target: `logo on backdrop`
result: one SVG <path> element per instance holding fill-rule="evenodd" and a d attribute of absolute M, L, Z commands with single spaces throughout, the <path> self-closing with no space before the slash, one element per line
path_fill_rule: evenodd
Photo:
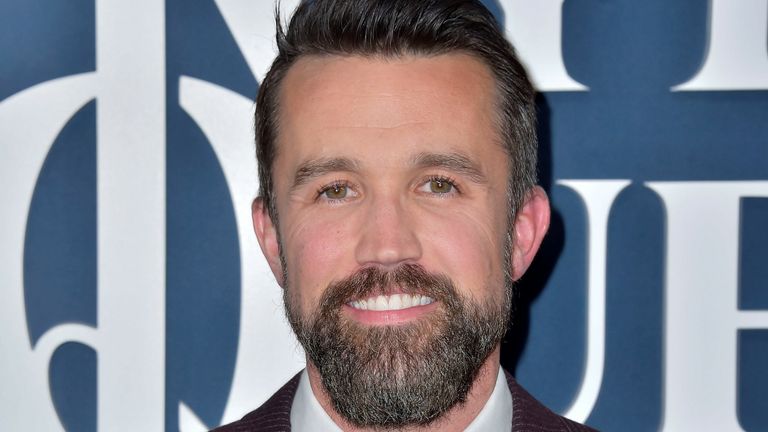
<path fill-rule="evenodd" d="M 0 429 L 63 430 L 49 393 L 48 370 L 52 353 L 64 342 L 80 342 L 98 351 L 98 430 L 160 430 L 164 429 L 165 325 L 165 93 L 165 12 L 163 2 L 143 0 L 126 3 L 96 0 L 97 71 L 59 78 L 29 88 L 0 102 L 0 130 L 7 145 L 0 147 L 0 201 L 4 203 L 0 250 L 0 352 L 0 382 L 8 391 L 0 393 Z M 664 430 L 706 430 L 711 423 L 740 431 L 736 415 L 736 329 L 768 328 L 768 312 L 737 310 L 739 201 L 743 197 L 768 197 L 768 182 L 744 181 L 740 182 L 650 182 L 645 185 L 659 195 L 667 210 L 666 268 Z M 27 333 L 22 272 L 24 236 L 30 202 L 41 167 L 55 138 L 76 111 L 97 98 L 98 240 L 98 286 L 110 288 L 98 291 L 98 328 L 68 322 L 49 329 L 32 347 Z M 179 81 L 179 104 L 203 130 L 221 164 L 232 198 L 240 244 L 242 297 L 239 342 L 233 382 L 222 422 L 232 421 L 259 404 L 301 365 L 292 335 L 273 305 L 281 301 L 280 289 L 274 284 L 250 230 L 250 202 L 256 172 L 251 151 L 252 101 L 215 84 L 182 75 Z M 743 1 L 711 0 L 709 49 L 698 74 L 669 91 L 694 91 L 768 89 L 768 57 L 765 52 L 768 0 Z M 557 183 L 576 192 L 587 209 L 589 238 L 586 365 L 582 383 L 566 415 L 581 422 L 587 419 L 599 395 L 605 356 L 605 283 L 608 218 L 613 202 L 630 180 L 562 180 Z M 505 0 L 506 27 L 541 91 L 589 91 L 568 75 L 561 54 L 562 0 Z M 260 79 L 272 60 L 273 23 L 271 2 L 220 0 L 215 2 L 255 78 Z M 208 429 L 183 402 L 179 407 L 179 426 L 184 432 Z M 734 355 L 709 356 L 708 346 L 721 347 Z M 272 347 L 269 359 L 259 355 L 262 346 Z M 270 285 L 269 295 L 251 289 Z M 296 5 L 285 1 L 286 10 Z"/>

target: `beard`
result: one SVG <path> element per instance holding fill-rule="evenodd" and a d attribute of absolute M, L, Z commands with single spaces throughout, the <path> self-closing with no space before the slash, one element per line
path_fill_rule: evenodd
<path fill-rule="evenodd" d="M 425 425 L 431 423 L 451 408 L 464 402 L 481 367 L 504 336 L 510 317 L 512 302 L 511 278 L 506 272 L 503 298 L 491 295 L 479 302 L 461 296 L 448 276 L 427 273 L 420 265 L 404 264 L 390 271 L 374 267 L 366 268 L 329 286 L 321 297 L 319 306 L 314 313 L 304 315 L 292 289 L 285 289 L 286 312 L 292 327 L 310 360 L 318 370 L 324 387 L 337 413 L 355 426 L 394 429 L 409 425 Z M 380 294 L 388 295 L 395 286 L 403 293 L 427 295 L 439 303 L 437 308 L 425 316 L 405 324 L 370 326 L 362 325 L 342 315 L 342 308 L 348 302 Z M 493 287 L 487 287 L 486 292 L 494 292 Z"/>

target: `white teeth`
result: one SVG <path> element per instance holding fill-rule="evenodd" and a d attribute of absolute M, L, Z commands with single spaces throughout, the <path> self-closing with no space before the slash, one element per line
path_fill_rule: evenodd
<path fill-rule="evenodd" d="M 417 294 L 413 295 L 407 294 L 395 294 L 387 296 L 381 295 L 363 300 L 350 301 L 349 305 L 356 309 L 377 311 L 400 310 L 418 306 L 426 305 L 435 301 L 428 296 L 424 296 Z"/>
<path fill-rule="evenodd" d="M 413 299 L 414 298 L 410 295 L 405 294 L 398 297 L 402 298 L 401 299 L 401 307 L 404 309 L 414 306 Z"/>
<path fill-rule="evenodd" d="M 402 296 L 400 295 L 393 295 L 389 297 L 389 309 L 396 310 L 398 310 L 403 309 L 403 305 Z"/>
<path fill-rule="evenodd" d="M 417 306 L 421 305 L 421 302 L 422 296 L 418 294 L 416 294 L 412 296 L 412 298 L 411 302 L 412 306 Z"/>

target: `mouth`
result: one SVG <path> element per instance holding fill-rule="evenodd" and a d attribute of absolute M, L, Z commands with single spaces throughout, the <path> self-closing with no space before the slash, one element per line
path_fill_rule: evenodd
<path fill-rule="evenodd" d="M 415 307 L 428 305 L 436 301 L 430 297 L 417 294 L 393 294 L 391 295 L 384 295 L 372 296 L 366 299 L 355 300 L 346 304 L 352 308 L 358 310 L 383 311 L 396 311 Z"/>
<path fill-rule="evenodd" d="M 362 324 L 375 326 L 403 324 L 423 317 L 434 311 L 439 304 L 432 297 L 416 294 L 397 293 L 386 295 L 377 295 L 348 302 L 345 306 L 347 316 Z"/>

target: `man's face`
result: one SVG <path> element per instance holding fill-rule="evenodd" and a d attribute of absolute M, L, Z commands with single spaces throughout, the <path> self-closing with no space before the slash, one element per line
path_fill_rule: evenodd
<path fill-rule="evenodd" d="M 417 263 L 430 272 L 448 275 L 463 295 L 475 300 L 502 296 L 504 270 L 511 264 L 504 260 L 503 252 L 508 232 L 507 182 L 509 170 L 508 157 L 499 142 L 494 121 L 494 82 L 489 70 L 479 61 L 465 55 L 447 55 L 428 58 L 378 59 L 333 56 L 304 58 L 291 68 L 282 84 L 277 152 L 273 173 L 281 242 L 287 269 L 288 285 L 304 315 L 317 309 L 320 297 L 329 285 L 369 265 L 389 269 L 404 263 Z M 386 325 L 419 319 L 438 305 L 382 315 L 347 306 L 343 315 L 366 325 Z"/>
<path fill-rule="evenodd" d="M 486 65 L 467 55 L 453 54 L 430 57 L 374 58 L 329 56 L 304 58 L 292 67 L 281 85 L 278 148 L 273 170 L 279 231 L 270 242 L 261 230 L 260 240 L 274 272 L 286 291 L 286 305 L 291 322 L 337 408 L 358 424 L 395 426 L 413 422 L 426 423 L 464 398 L 478 370 L 502 337 L 509 309 L 508 287 L 515 276 L 510 268 L 518 254 L 512 253 L 507 187 L 510 160 L 499 141 L 495 124 L 494 81 Z M 424 414 L 425 399 L 448 387 L 445 376 L 457 376 L 455 389 Z M 387 418 L 387 412 L 406 413 L 409 409 L 423 412 L 397 419 Z M 369 413 L 395 398 L 378 419 Z M 278 237 L 282 256 L 277 253 Z"/>

